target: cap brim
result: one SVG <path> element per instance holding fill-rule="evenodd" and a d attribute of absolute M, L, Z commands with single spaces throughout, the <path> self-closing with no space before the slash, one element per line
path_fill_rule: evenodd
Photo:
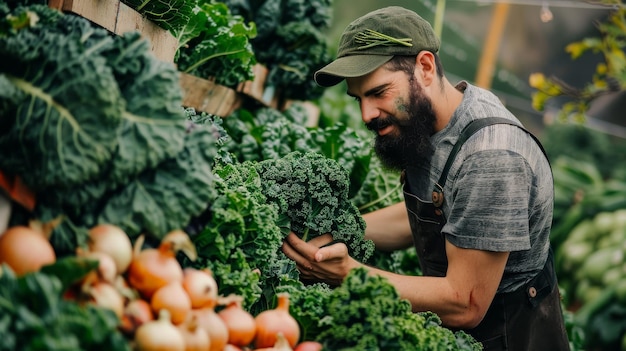
<path fill-rule="evenodd" d="M 391 59 L 394 55 L 353 55 L 339 58 L 317 71 L 314 76 L 314 79 L 318 85 L 325 87 L 333 86 L 339 83 L 346 78 L 363 76 L 372 72 Z"/>

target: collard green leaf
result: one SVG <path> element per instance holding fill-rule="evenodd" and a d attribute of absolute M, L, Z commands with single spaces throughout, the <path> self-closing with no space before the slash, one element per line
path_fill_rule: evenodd
<path fill-rule="evenodd" d="M 178 67 L 181 71 L 195 75 L 199 77 L 215 79 L 218 84 L 229 86 L 235 86 L 239 83 L 254 78 L 252 67 L 256 62 L 256 58 L 249 40 L 256 36 L 256 26 L 254 22 L 245 23 L 242 17 L 232 15 L 225 4 L 218 2 L 212 2 L 206 1 L 196 8 L 193 17 L 185 28 L 181 29 L 181 35 L 176 60 Z"/>
<path fill-rule="evenodd" d="M 155 235 L 159 239 L 171 230 L 184 228 L 191 218 L 198 215 L 206 208 L 214 195 L 212 186 L 213 174 L 211 169 L 217 149 L 216 144 L 216 136 L 210 127 L 204 128 L 198 126 L 186 135 L 184 148 L 176 157 L 164 161 L 156 168 L 144 172 L 108 197 L 105 205 L 98 218 L 98 222 L 105 223 L 115 223 L 124 229 L 129 236 L 134 237 L 142 233 Z"/>
<path fill-rule="evenodd" d="M 4 57 L 0 73 L 14 88 L 0 91 L 0 106 L 10 128 L 0 136 L 0 148 L 2 152 L 0 159 L 0 168 L 20 175 L 34 191 L 62 184 L 79 184 L 97 176 L 110 158 L 117 144 L 116 131 L 120 124 L 124 103 L 115 79 L 104 58 L 98 55 L 92 55 L 92 50 L 112 45 L 112 39 L 91 27 L 86 20 L 71 16 L 62 16 L 57 27 L 73 27 L 72 35 L 59 34 L 52 26 L 44 29 L 20 30 L 16 35 L 0 38 L 0 56 Z M 88 47 L 86 43 L 91 38 L 97 42 Z M 15 88 L 23 98 L 15 100 Z M 5 109 L 13 114 L 4 114 Z"/>
<path fill-rule="evenodd" d="M 123 2 L 162 28 L 169 30 L 174 33 L 175 33 L 188 22 L 192 14 L 196 1 L 190 0 L 123 0 Z"/>

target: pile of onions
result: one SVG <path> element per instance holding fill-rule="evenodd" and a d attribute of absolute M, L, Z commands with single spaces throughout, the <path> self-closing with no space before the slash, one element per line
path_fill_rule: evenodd
<path fill-rule="evenodd" d="M 254 317 L 242 307 L 243 297 L 231 294 L 225 298 L 218 296 L 218 285 L 210 269 L 182 268 L 175 256 L 182 250 L 192 261 L 196 259 L 195 247 L 187 234 L 179 230 L 172 231 L 165 236 L 158 247 L 143 249 L 144 237 L 140 236 L 133 246 L 129 237 L 121 228 L 110 224 L 99 224 L 89 230 L 88 247 L 77 249 L 76 256 L 98 261 L 98 267 L 64 295 L 68 299 L 95 304 L 114 311 L 120 320 L 120 329 L 127 337 L 132 338 L 137 351 L 153 351 L 157 350 L 180 351 L 270 350 L 277 351 L 321 351 L 321 344 L 309 341 L 298 344 L 300 333 L 298 322 L 289 314 L 289 294 L 279 294 L 277 308 L 263 312 Z M 38 271 L 42 266 L 56 262 L 55 252 L 44 232 L 27 226 L 13 226 L 0 236 L 0 263 L 5 263 L 18 275 Z M 214 309 L 219 305 L 226 306 L 218 312 Z"/>

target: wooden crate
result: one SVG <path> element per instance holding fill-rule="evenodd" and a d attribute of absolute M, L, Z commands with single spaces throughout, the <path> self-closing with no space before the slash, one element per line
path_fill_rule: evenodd
<path fill-rule="evenodd" d="M 226 117 L 233 113 L 235 109 L 239 108 L 242 102 L 241 96 L 236 90 L 217 84 L 210 80 L 204 79 L 185 73 L 180 73 L 180 81 L 183 92 L 183 106 L 188 107 L 193 107 L 196 111 L 208 113 L 222 117 Z"/>
<path fill-rule="evenodd" d="M 118 0 L 48 0 L 48 5 L 61 11 L 75 14 L 85 18 L 111 32 L 119 35 L 131 31 L 139 31 L 143 37 L 150 41 L 152 50 L 155 56 L 159 59 L 168 62 L 173 62 L 175 54 L 178 48 L 178 41 L 170 32 L 158 26 L 138 13 L 138 12 Z"/>

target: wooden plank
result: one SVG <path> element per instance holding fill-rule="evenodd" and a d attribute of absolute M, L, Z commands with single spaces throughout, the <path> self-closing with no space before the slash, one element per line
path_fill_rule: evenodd
<path fill-rule="evenodd" d="M 247 95 L 260 102 L 263 102 L 263 97 L 265 86 L 266 79 L 269 71 L 263 64 L 257 64 L 253 66 L 254 79 L 252 81 L 248 81 L 238 84 L 237 91 Z"/>
<path fill-rule="evenodd" d="M 106 29 L 110 32 L 120 35 L 130 31 L 137 31 L 141 33 L 142 37 L 150 41 L 151 46 L 151 50 L 157 59 L 168 62 L 173 62 L 175 54 L 178 48 L 178 43 L 175 37 L 168 31 L 158 26 L 151 21 L 147 19 L 130 7 L 124 4 L 119 0 L 48 0 L 48 6 L 54 8 L 81 16 Z"/>
<path fill-rule="evenodd" d="M 241 96 L 233 89 L 217 84 L 212 81 L 204 79 L 185 73 L 181 73 L 180 80 L 180 84 L 183 90 L 183 107 L 194 107 L 196 111 L 210 113 L 222 117 L 226 117 L 233 113 L 235 109 L 241 105 Z"/>
<path fill-rule="evenodd" d="M 178 48 L 178 42 L 174 36 L 168 31 L 160 27 L 153 22 L 147 19 L 128 6 L 120 2 L 119 5 L 119 11 L 117 17 L 117 22 L 113 32 L 119 35 L 121 35 L 127 32 L 139 31 L 143 37 L 149 41 L 151 45 L 151 50 L 158 59 L 168 62 L 173 62 L 175 54 Z"/>
<path fill-rule="evenodd" d="M 119 1 L 103 0 L 63 0 L 61 10 L 65 12 L 70 12 L 79 15 L 104 28 L 112 32 L 114 31 L 116 24 L 116 20 L 120 3 Z"/>

